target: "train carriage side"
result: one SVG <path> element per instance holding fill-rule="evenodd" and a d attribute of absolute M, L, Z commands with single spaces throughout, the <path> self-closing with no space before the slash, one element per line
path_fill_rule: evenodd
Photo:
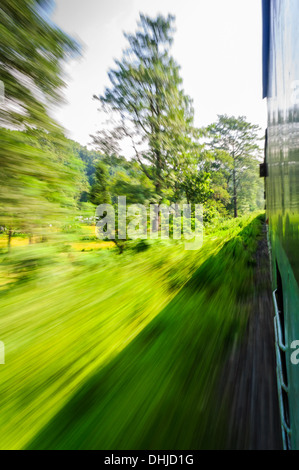
<path fill-rule="evenodd" d="M 268 110 L 267 146 L 265 154 L 265 162 L 262 172 L 265 177 L 267 218 L 269 226 L 269 241 L 272 271 L 273 295 L 276 313 L 275 324 L 278 386 L 284 447 L 288 448 L 299 449 L 299 366 L 298 362 L 299 354 L 299 188 L 299 0 L 263 0 L 263 60 L 264 64 L 263 81 L 264 97 L 267 98 Z"/>

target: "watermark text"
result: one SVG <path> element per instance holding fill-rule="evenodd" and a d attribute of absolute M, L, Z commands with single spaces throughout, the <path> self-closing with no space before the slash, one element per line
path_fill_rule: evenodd
<path fill-rule="evenodd" d="M 116 208 L 111 204 L 102 204 L 97 207 L 96 212 L 96 237 L 102 240 L 106 239 L 113 240 L 125 240 L 128 238 L 132 240 L 160 239 L 165 240 L 171 239 L 176 240 L 185 239 L 185 250 L 198 250 L 202 247 L 203 241 L 203 207 L 199 204 L 182 204 L 184 205 L 176 204 L 169 205 L 163 204 L 152 204 L 148 207 L 140 204 L 132 204 L 127 207 L 126 200 L 126 196 L 118 197 L 118 204 Z"/>

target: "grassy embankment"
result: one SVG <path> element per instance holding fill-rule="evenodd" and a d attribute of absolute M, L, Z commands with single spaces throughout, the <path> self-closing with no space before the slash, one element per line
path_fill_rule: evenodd
<path fill-rule="evenodd" d="M 217 447 L 225 432 L 225 411 L 217 406 L 217 383 L 223 364 L 236 339 L 240 337 L 246 324 L 248 313 L 248 300 L 253 290 L 254 253 L 261 226 L 261 218 L 252 216 L 228 222 L 207 234 L 203 248 L 198 252 L 185 251 L 182 243 L 155 243 L 146 251 L 127 250 L 121 257 L 113 250 L 90 253 L 68 252 L 41 245 L 12 249 L 10 254 L 1 254 L 0 271 L 4 277 L 10 276 L 10 284 L 4 284 L 0 298 L 0 339 L 6 346 L 6 365 L 0 367 L 1 449 L 39 448 L 130 449 L 184 449 Z"/>

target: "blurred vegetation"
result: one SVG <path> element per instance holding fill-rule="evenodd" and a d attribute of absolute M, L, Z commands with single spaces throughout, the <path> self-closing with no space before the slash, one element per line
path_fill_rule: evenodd
<path fill-rule="evenodd" d="M 215 392 L 215 382 L 226 354 L 235 338 L 239 338 L 246 323 L 248 311 L 246 301 L 252 292 L 253 257 L 262 219 L 251 216 L 213 229 L 207 236 L 202 251 L 185 251 L 182 242 L 158 241 L 143 249 L 135 242 L 120 258 L 115 250 L 101 250 L 96 253 L 83 253 L 60 250 L 58 246 L 44 244 L 32 245 L 29 249 L 17 248 L 1 256 L 1 274 L 11 283 L 8 290 L 4 284 L 0 300 L 1 322 L 1 339 L 6 345 L 6 366 L 1 369 L 1 448 L 25 448 L 34 437 L 33 447 L 84 448 L 190 448 L 194 445 L 205 446 L 206 426 L 210 419 L 208 406 L 215 405 L 211 394 Z M 47 425 L 57 414 L 57 418 L 48 430 Z M 36 438 L 45 426 L 46 431 Z"/>
<path fill-rule="evenodd" d="M 54 233 L 48 227 L 56 227 L 56 235 L 62 225 L 73 225 L 77 218 L 92 219 L 93 205 L 110 202 L 116 205 L 118 196 L 126 196 L 128 204 L 140 203 L 147 206 L 151 203 L 200 203 L 204 205 L 204 221 L 209 222 L 216 218 L 222 219 L 235 212 L 237 183 L 240 214 L 263 208 L 262 185 L 258 178 L 256 157 L 258 153 L 257 127 L 246 122 L 245 118 L 219 117 L 219 123 L 204 129 L 195 129 L 192 100 L 184 94 L 179 67 L 170 54 L 174 31 L 174 16 L 152 18 L 141 14 L 138 33 L 126 36 L 129 46 L 121 61 L 116 61 L 116 69 L 108 72 L 112 85 L 99 100 L 114 113 L 118 113 L 121 119 L 115 131 L 101 130 L 93 142 L 102 152 L 91 150 L 65 138 L 63 131 L 50 116 L 51 106 L 61 103 L 63 92 L 63 62 L 79 54 L 80 46 L 50 22 L 45 9 L 47 2 L 13 0 L 1 2 L 0 17 L 2 32 L 0 43 L 0 76 L 5 86 L 5 100 L 0 110 L 0 135 L 1 139 L 0 158 L 0 224 L 6 231 L 9 246 L 14 232 L 27 233 L 30 238 L 42 235 L 45 239 Z M 129 161 L 119 154 L 118 140 L 131 138 L 135 156 Z M 208 143 L 203 143 L 207 136 L 211 137 Z"/>
<path fill-rule="evenodd" d="M 236 217 L 247 212 L 263 208 L 263 186 L 257 171 L 260 157 L 259 136 L 260 128 L 246 121 L 245 117 L 218 116 L 218 121 L 204 129 L 199 129 L 194 126 L 194 110 L 191 98 L 183 92 L 180 68 L 171 55 L 171 47 L 175 30 L 174 25 L 175 18 L 170 15 L 166 18 L 160 15 L 154 19 L 141 13 L 137 32 L 133 34 L 125 34 L 128 44 L 120 60 L 115 60 L 115 67 L 108 72 L 110 83 L 102 96 L 96 97 L 110 118 L 112 130 L 102 129 L 93 137 L 95 146 L 111 158 L 120 153 L 120 143 L 125 140 L 131 143 L 133 158 L 152 187 L 151 201 L 159 203 L 182 202 L 204 204 L 204 215 L 206 222 L 217 216 L 233 215 Z M 117 184 L 113 189 L 117 191 L 121 188 Z"/>
<path fill-rule="evenodd" d="M 222 434 L 226 411 L 222 408 L 216 417 L 213 409 L 217 378 L 228 350 L 241 335 L 247 319 L 247 299 L 252 291 L 253 256 L 261 224 L 254 211 L 262 209 L 262 188 L 256 174 L 257 155 L 245 150 L 238 155 L 239 215 L 246 214 L 242 219 L 233 220 L 235 193 L 231 180 L 233 155 L 228 147 L 211 145 L 210 129 L 195 129 L 192 100 L 183 92 L 179 66 L 170 55 L 174 31 L 174 18 L 140 16 L 139 33 L 126 36 L 130 47 L 110 74 L 111 86 L 99 100 L 121 119 L 113 131 L 101 130 L 94 139 L 95 151 L 66 138 L 63 129 L 50 117 L 52 107 L 62 104 L 64 83 L 63 67 L 66 61 L 80 54 L 80 46 L 52 23 L 47 13 L 48 0 L 2 0 L 0 8 L 0 78 L 5 86 L 5 99 L 0 108 L 0 339 L 5 343 L 6 365 L 0 368 L 1 449 L 42 448 L 196 448 L 222 443 L 221 436 L 212 436 L 212 428 Z M 95 209 L 98 204 L 111 202 L 117 211 L 118 196 L 126 196 L 128 204 L 144 204 L 148 210 L 150 203 L 200 203 L 204 205 L 205 243 L 200 251 L 185 251 L 183 241 L 147 240 L 101 241 L 95 238 Z M 131 140 L 134 156 L 129 160 L 122 156 L 118 144 L 124 138 Z M 252 126 L 242 118 L 236 118 L 237 125 Z M 252 144 L 258 153 L 254 137 Z"/>

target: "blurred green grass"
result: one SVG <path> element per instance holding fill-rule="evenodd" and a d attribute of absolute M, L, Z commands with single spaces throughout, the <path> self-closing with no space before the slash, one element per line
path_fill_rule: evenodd
<path fill-rule="evenodd" d="M 28 269 L 0 296 L 0 339 L 6 345 L 6 365 L 0 367 L 1 449 L 43 448 L 66 449 L 178 449 L 207 448 L 220 445 L 225 426 L 225 411 L 215 413 L 215 386 L 227 353 L 246 326 L 248 310 L 247 300 L 253 289 L 252 275 L 254 266 L 253 256 L 261 226 L 261 217 L 250 216 L 211 229 L 200 252 L 185 251 L 183 243 L 157 242 L 141 253 L 129 248 L 121 257 L 113 251 L 93 253 L 69 253 L 47 245 L 27 247 L 25 255 L 21 248 L 2 255 L 0 267 L 18 273 L 26 259 Z"/>

